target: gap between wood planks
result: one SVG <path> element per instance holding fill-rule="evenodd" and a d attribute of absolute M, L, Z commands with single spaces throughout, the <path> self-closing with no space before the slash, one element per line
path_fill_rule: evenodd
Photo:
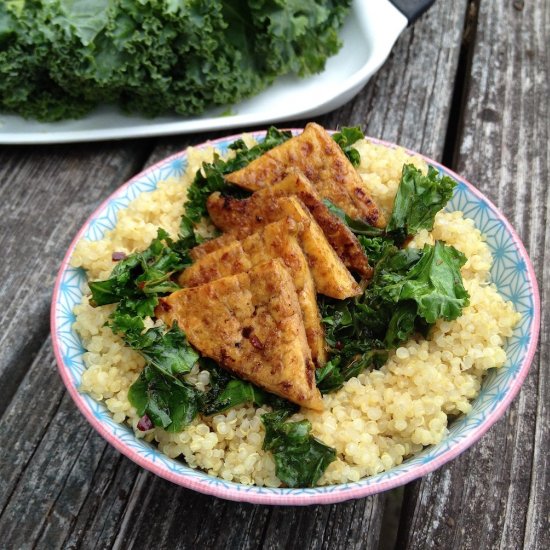
<path fill-rule="evenodd" d="M 469 75 L 470 75 L 478 21 L 479 6 L 480 0 L 472 0 L 468 3 L 464 23 L 463 34 L 453 92 L 450 111 L 441 162 L 445 166 L 455 170 L 456 157 L 461 141 L 463 130 L 463 116 L 465 104 L 469 89 Z"/>
<path fill-rule="evenodd" d="M 456 72 L 450 109 L 441 162 L 445 166 L 454 170 L 456 165 L 456 156 L 460 146 L 463 130 L 463 116 L 465 104 L 469 89 L 469 78 L 472 61 L 478 22 L 479 4 L 481 0 L 471 0 L 467 5 L 457 68 Z M 403 487 L 399 487 L 390 491 L 383 513 L 379 542 L 379 550 L 397 550 L 397 540 L 398 530 L 402 517 L 405 492 Z"/>

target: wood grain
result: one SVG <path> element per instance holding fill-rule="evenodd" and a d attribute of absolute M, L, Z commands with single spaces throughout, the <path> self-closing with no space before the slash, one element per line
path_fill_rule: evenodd
<path fill-rule="evenodd" d="M 457 170 L 473 182 L 500 207 L 519 233 L 533 261 L 540 285 L 542 304 L 546 303 L 550 289 L 548 264 L 550 241 L 547 221 L 550 202 L 547 183 L 550 174 L 548 101 L 549 93 L 549 65 L 550 11 L 546 3 L 500 2 L 482 1 L 479 6 L 477 32 L 469 78 L 461 138 L 458 144 L 456 163 Z M 472 449 L 450 464 L 407 489 L 399 546 L 410 548 L 550 548 L 550 467 L 548 452 L 550 437 L 548 364 L 550 360 L 548 310 L 543 304 L 540 345 L 529 375 L 520 393 L 507 413 Z"/>
<path fill-rule="evenodd" d="M 16 389 L 31 361 L 49 333 L 49 307 L 54 280 L 65 251 L 79 228 L 98 204 L 141 166 L 149 148 L 147 141 L 113 144 L 96 144 L 25 148 L 5 147 L 0 150 L 0 195 L 2 199 L 0 222 L 0 248 L 3 260 L 0 264 L 0 363 L 0 416 Z"/>

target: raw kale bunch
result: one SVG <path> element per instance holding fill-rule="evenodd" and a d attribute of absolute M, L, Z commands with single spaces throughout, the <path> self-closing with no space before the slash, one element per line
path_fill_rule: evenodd
<path fill-rule="evenodd" d="M 100 103 L 115 103 L 128 112 L 151 116 L 174 112 L 184 115 L 195 115 L 212 106 L 233 104 L 266 88 L 278 76 L 289 73 L 304 76 L 321 71 L 327 58 L 337 52 L 341 45 L 338 32 L 349 9 L 350 0 L 4 0 L 0 5 L 0 111 L 13 112 L 28 118 L 50 121 L 81 117 Z"/>

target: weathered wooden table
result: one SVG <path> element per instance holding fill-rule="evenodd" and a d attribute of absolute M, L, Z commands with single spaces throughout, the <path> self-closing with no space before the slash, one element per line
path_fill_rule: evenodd
<path fill-rule="evenodd" d="M 481 548 L 550 548 L 550 447 L 549 314 L 544 305 L 550 289 L 548 212 L 550 208 L 549 179 L 550 10 L 547 1 L 438 1 L 426 15 L 402 35 L 386 65 L 351 103 L 317 120 L 327 127 L 360 124 L 369 135 L 393 141 L 437 159 L 472 181 L 501 208 L 518 231 L 531 256 L 539 278 L 543 304 L 540 348 L 523 388 L 506 415 L 474 447 L 438 471 L 399 490 L 341 504 L 303 508 L 275 508 L 222 501 L 180 488 L 143 470 L 114 450 L 90 427 L 72 403 L 56 371 L 49 334 L 49 309 L 53 282 L 64 252 L 81 224 L 103 198 L 138 171 L 165 156 L 216 134 L 105 143 L 34 147 L 2 147 L 0 151 L 0 528 L 0 548 L 116 547 L 121 548 Z"/>

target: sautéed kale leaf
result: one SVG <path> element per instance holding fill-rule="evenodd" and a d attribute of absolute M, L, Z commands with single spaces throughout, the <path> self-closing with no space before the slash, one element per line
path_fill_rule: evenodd
<path fill-rule="evenodd" d="M 168 331 L 163 327 L 156 327 L 143 332 L 132 329 L 125 332 L 123 337 L 126 343 L 133 349 L 139 351 L 148 364 L 154 365 L 157 369 L 174 376 L 189 373 L 199 358 L 199 355 L 189 344 L 183 331 L 175 323 Z"/>
<path fill-rule="evenodd" d="M 196 417 L 202 404 L 203 394 L 184 380 L 183 375 L 189 373 L 199 358 L 199 354 L 190 346 L 183 331 L 176 324 L 167 331 L 160 327 L 153 328 L 143 332 L 137 330 L 133 327 L 128 327 L 123 337 L 127 345 L 139 352 L 145 360 L 146 364 L 139 377 L 130 388 L 128 394 L 129 401 L 136 409 L 140 416 L 147 415 L 154 425 L 172 432 L 179 432 Z"/>
<path fill-rule="evenodd" d="M 282 409 L 261 416 L 266 432 L 262 448 L 271 452 L 275 461 L 277 477 L 289 487 L 306 487 L 315 485 L 330 463 L 336 459 L 336 450 L 326 445 L 311 435 L 311 423 L 307 420 L 292 422 L 286 421 L 292 412 Z"/>
<path fill-rule="evenodd" d="M 364 138 L 364 134 L 359 127 L 345 127 L 341 129 L 341 131 L 336 133 L 332 136 L 334 140 L 340 147 L 344 153 L 349 159 L 353 166 L 358 166 L 361 160 L 359 152 L 353 146 L 354 143 L 359 140 Z"/>
<path fill-rule="evenodd" d="M 148 415 L 154 426 L 161 427 L 170 432 L 179 432 L 195 418 L 199 411 L 201 400 L 200 392 L 177 377 L 169 375 L 164 371 L 149 363 L 144 368 L 136 382 L 131 386 L 128 392 L 129 401 L 136 409 L 140 416 Z"/>
<path fill-rule="evenodd" d="M 133 312 L 139 317 L 152 316 L 154 309 L 158 302 L 158 295 L 167 294 L 179 289 L 179 285 L 171 280 L 172 275 L 182 270 L 191 264 L 189 250 L 198 244 L 190 220 L 184 216 L 181 220 L 179 237 L 175 242 L 164 229 L 159 228 L 156 237 L 145 251 L 134 253 L 119 261 L 115 266 L 109 278 L 102 281 L 93 281 L 88 284 L 92 293 L 91 302 L 93 306 L 100 306 L 120 302 L 123 310 L 131 316 Z"/>
<path fill-rule="evenodd" d="M 288 410 L 295 412 L 298 408 L 287 401 L 263 390 L 251 383 L 234 377 L 210 359 L 201 357 L 188 343 L 184 333 L 175 323 L 167 332 L 162 326 L 142 332 L 129 325 L 123 336 L 126 343 L 141 354 L 146 361 L 146 365 L 137 381 L 129 388 L 129 400 L 141 416 L 146 414 L 154 425 L 174 432 L 181 431 L 200 412 L 208 417 L 245 403 L 252 403 L 258 406 L 268 405 L 277 410 Z M 189 373 L 197 361 L 201 370 L 207 370 L 210 374 L 209 390 L 205 392 L 199 390 L 185 381 L 182 375 Z"/>
<path fill-rule="evenodd" d="M 259 388 L 250 382 L 234 377 L 228 372 L 222 369 L 212 360 L 203 358 L 201 361 L 201 368 L 210 372 L 210 388 L 208 392 L 205 396 L 201 412 L 207 416 L 210 416 L 225 411 L 238 405 L 246 403 L 252 403 L 258 406 L 268 405 L 275 409 L 288 409 L 289 407 L 293 410 L 299 409 L 286 400 Z"/>
<path fill-rule="evenodd" d="M 259 157 L 267 151 L 283 143 L 292 137 L 291 132 L 278 130 L 274 127 L 270 127 L 264 140 L 250 148 L 240 139 L 231 144 L 229 148 L 235 152 L 235 157 L 224 161 L 217 154 L 212 163 L 203 163 L 202 169 L 198 170 L 188 192 L 188 199 L 185 205 L 185 214 L 191 221 L 198 223 L 202 218 L 207 216 L 206 202 L 210 194 L 216 191 L 240 197 L 250 195 L 246 191 L 225 181 L 224 176 L 230 173 L 245 167 L 252 161 Z"/>
<path fill-rule="evenodd" d="M 406 164 L 403 168 L 402 175 L 391 216 L 386 229 L 387 232 L 394 235 L 396 242 L 401 243 L 409 236 L 414 235 L 423 229 L 432 230 L 436 213 L 443 209 L 452 196 L 457 182 L 448 176 L 442 175 L 434 167 L 429 166 L 427 175 L 425 175 L 412 164 Z"/>
<path fill-rule="evenodd" d="M 379 368 L 384 364 L 387 359 L 387 352 L 383 349 L 372 349 L 361 354 L 356 354 L 352 359 L 340 368 L 344 356 L 340 355 L 335 356 L 321 368 L 317 369 L 316 374 L 316 378 L 317 386 L 323 394 L 339 390 L 347 380 L 357 376 L 366 369 L 373 368 Z"/>
<path fill-rule="evenodd" d="M 387 246 L 383 256 L 376 265 L 373 280 L 362 296 L 341 301 L 324 298 L 320 301 L 321 314 L 325 328 L 327 342 L 332 349 L 331 361 L 317 373 L 318 386 L 324 392 L 339 388 L 344 381 L 359 374 L 364 368 L 383 365 L 384 352 L 394 349 L 407 340 L 415 332 L 425 333 L 437 319 L 454 320 L 469 303 L 469 296 L 463 285 L 460 269 L 465 261 L 465 256 L 451 246 L 437 240 L 434 246 L 427 245 L 422 249 L 399 249 L 394 246 Z"/>
<path fill-rule="evenodd" d="M 446 245 L 440 241 L 436 241 L 435 245 L 425 245 L 420 257 L 405 273 L 393 272 L 382 269 L 375 274 L 372 291 L 376 293 L 385 302 L 397 304 L 409 300 L 415 302 L 417 307 L 416 313 L 428 323 L 434 323 L 437 319 L 454 320 L 460 316 L 464 307 L 469 303 L 468 294 L 463 285 L 460 269 L 466 262 L 466 257 L 454 247 Z"/>

